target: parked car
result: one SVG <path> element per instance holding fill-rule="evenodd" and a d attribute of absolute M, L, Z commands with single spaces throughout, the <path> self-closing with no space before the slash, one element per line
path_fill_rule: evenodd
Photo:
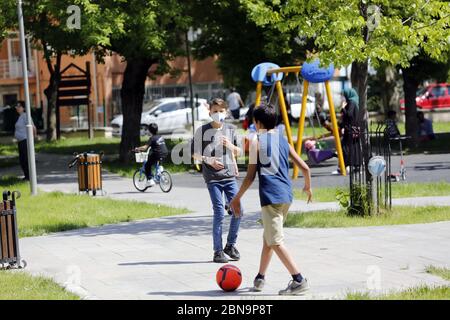
<path fill-rule="evenodd" d="M 450 83 L 438 83 L 429 85 L 421 89 L 416 92 L 416 104 L 419 109 L 426 109 L 445 108 L 450 107 Z M 400 102 L 401 110 L 405 110 L 405 99 L 401 99 Z"/>
<path fill-rule="evenodd" d="M 294 120 L 298 120 L 300 118 L 302 102 L 302 94 L 298 93 L 288 93 L 285 99 L 289 102 L 291 111 L 291 115 Z M 307 98 L 307 104 L 306 117 L 309 117 L 314 116 L 315 112 L 315 105 L 316 107 L 315 98 L 313 97 L 308 95 Z M 325 99 L 324 104 L 324 110 L 329 110 L 328 103 Z"/>
<path fill-rule="evenodd" d="M 176 130 L 185 129 L 186 125 L 192 122 L 192 113 L 189 99 L 187 100 L 183 97 L 179 97 L 175 98 L 164 98 L 152 101 L 152 102 L 143 106 L 143 112 L 141 116 L 141 135 L 143 136 L 147 134 L 147 125 L 154 122 L 158 124 L 159 132 L 165 134 L 171 133 Z M 196 105 L 194 119 L 201 121 L 209 120 L 209 113 L 207 101 L 204 99 L 193 100 Z M 123 115 L 118 115 L 112 120 L 111 125 L 113 129 L 113 136 L 121 136 L 123 121 Z"/>

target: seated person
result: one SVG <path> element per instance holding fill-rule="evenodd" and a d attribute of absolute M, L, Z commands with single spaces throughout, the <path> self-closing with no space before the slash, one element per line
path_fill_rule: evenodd
<path fill-rule="evenodd" d="M 316 141 L 312 140 L 306 140 L 305 143 L 305 148 L 309 159 L 313 161 L 313 162 L 317 164 L 319 163 L 337 156 L 337 152 L 330 150 L 320 150 L 316 148 Z"/>
<path fill-rule="evenodd" d="M 333 133 L 333 128 L 330 117 L 328 116 L 323 112 L 319 114 L 319 118 L 320 124 L 323 128 L 327 130 L 327 132 L 317 136 L 312 136 L 304 138 L 305 142 L 307 140 L 313 140 L 319 143 L 323 146 L 327 145 L 327 148 L 331 149 L 335 149 L 335 141 Z"/>
<path fill-rule="evenodd" d="M 400 132 L 397 126 L 396 115 L 396 111 L 392 110 L 389 110 L 387 114 L 386 127 L 389 138 L 393 138 L 398 137 L 400 136 Z"/>
<path fill-rule="evenodd" d="M 323 112 L 319 114 L 319 118 L 321 126 L 325 128 L 328 132 L 320 136 L 320 138 L 323 138 L 328 137 L 333 135 L 333 129 L 331 120 L 328 116 L 327 118 L 326 114 Z"/>
<path fill-rule="evenodd" d="M 417 114 L 418 123 L 418 127 L 419 133 L 418 131 L 420 141 L 427 141 L 435 139 L 436 137 L 434 133 L 433 128 L 432 121 L 424 117 L 424 113 L 420 111 Z"/>
<path fill-rule="evenodd" d="M 147 143 L 143 146 L 134 149 L 137 152 L 146 152 L 150 148 L 151 152 L 149 152 L 148 159 L 145 165 L 145 172 L 148 178 L 147 186 L 151 187 L 155 185 L 155 181 L 153 180 L 152 167 L 154 165 L 159 161 L 163 161 L 168 155 L 168 150 L 164 138 L 157 134 L 158 132 L 158 126 L 155 122 L 148 125 L 148 129 L 150 137 Z"/>

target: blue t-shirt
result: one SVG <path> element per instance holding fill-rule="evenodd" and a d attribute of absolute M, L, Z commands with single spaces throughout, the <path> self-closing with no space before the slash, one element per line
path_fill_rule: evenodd
<path fill-rule="evenodd" d="M 291 203 L 293 198 L 291 181 L 289 175 L 289 144 L 285 137 L 276 130 L 264 133 L 259 135 L 259 151 L 257 167 L 259 182 L 259 190 L 261 206 L 273 204 L 282 204 Z"/>

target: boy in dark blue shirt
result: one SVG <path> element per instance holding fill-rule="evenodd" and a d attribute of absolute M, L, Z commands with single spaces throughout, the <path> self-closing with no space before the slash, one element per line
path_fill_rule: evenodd
<path fill-rule="evenodd" d="M 151 187 L 155 185 L 155 181 L 153 180 L 152 167 L 159 161 L 163 161 L 168 155 L 168 150 L 163 137 L 157 134 L 158 132 L 158 126 L 155 122 L 148 125 L 148 130 L 150 134 L 150 137 L 148 141 L 144 146 L 136 148 L 135 151 L 145 152 L 150 148 L 151 151 L 148 156 L 148 159 L 145 165 L 145 171 L 147 178 L 148 176 L 147 186 Z"/>
<path fill-rule="evenodd" d="M 293 277 L 286 289 L 279 292 L 280 295 L 295 295 L 306 291 L 309 287 L 306 279 L 300 273 L 298 268 L 293 259 L 284 245 L 283 224 L 287 216 L 288 210 L 293 198 L 291 181 L 289 175 L 289 155 L 305 176 L 305 186 L 303 190 L 307 195 L 310 203 L 312 196 L 310 181 L 311 181 L 309 168 L 279 131 L 274 129 L 277 121 L 277 116 L 274 107 L 263 105 L 254 110 L 254 122 L 258 132 L 258 139 L 253 141 L 250 147 L 250 159 L 247 174 L 239 191 L 230 204 L 235 215 L 240 215 L 240 202 L 243 195 L 253 182 L 258 172 L 262 220 L 264 228 L 263 243 L 259 272 L 254 281 L 254 291 L 261 291 L 265 282 L 265 274 L 274 251 Z"/>

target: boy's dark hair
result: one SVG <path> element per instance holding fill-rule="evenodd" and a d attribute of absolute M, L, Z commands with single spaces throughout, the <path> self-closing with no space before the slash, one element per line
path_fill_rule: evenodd
<path fill-rule="evenodd" d="M 389 110 L 387 114 L 387 117 L 390 118 L 391 118 L 396 116 L 396 111 L 392 110 Z"/>
<path fill-rule="evenodd" d="M 262 123 L 265 129 L 269 130 L 274 128 L 276 125 L 278 117 L 275 108 L 270 104 L 261 104 L 260 106 L 255 108 L 253 112 L 253 115 L 254 121 L 258 121 Z"/>
<path fill-rule="evenodd" d="M 156 135 L 158 132 L 158 125 L 156 123 L 152 123 L 148 125 L 148 129 L 151 134 Z"/>
<path fill-rule="evenodd" d="M 18 102 L 17 100 L 16 106 L 19 106 L 20 104 L 20 106 L 25 108 L 25 101 L 19 100 Z"/>

